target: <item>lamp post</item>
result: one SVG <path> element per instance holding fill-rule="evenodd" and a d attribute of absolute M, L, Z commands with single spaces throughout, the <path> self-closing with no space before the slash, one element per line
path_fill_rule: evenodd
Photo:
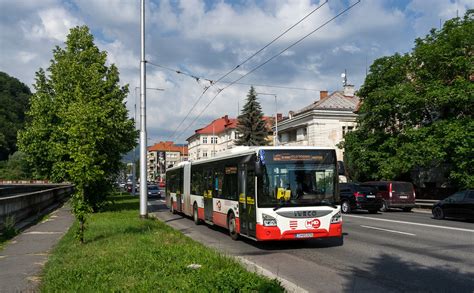
<path fill-rule="evenodd" d="M 277 146 L 278 144 L 278 119 L 277 102 L 277 95 L 272 93 L 255 93 L 258 95 L 263 95 L 274 96 L 275 102 L 275 126 L 274 143 L 273 141 L 274 146 Z"/>

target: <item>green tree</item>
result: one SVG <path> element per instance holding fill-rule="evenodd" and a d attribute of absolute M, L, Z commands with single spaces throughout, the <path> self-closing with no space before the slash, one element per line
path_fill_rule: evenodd
<path fill-rule="evenodd" d="M 31 179 L 31 174 L 30 165 L 29 165 L 25 154 L 19 151 L 18 151 L 13 154 L 9 156 L 8 160 L 4 161 L 0 161 L 0 178 L 5 179 L 12 180 Z"/>
<path fill-rule="evenodd" d="M 424 38 L 415 40 L 415 47 L 411 53 L 380 58 L 371 65 L 370 72 L 358 94 L 362 100 L 358 121 L 359 128 L 346 136 L 344 144 L 346 164 L 356 180 L 379 179 L 409 179 L 411 171 L 419 167 L 444 172 L 451 184 L 460 188 L 474 188 L 473 160 L 474 156 L 474 85 L 472 78 L 474 71 L 474 10 L 468 10 L 463 18 L 455 18 L 446 22 L 441 30 L 433 30 Z"/>
<path fill-rule="evenodd" d="M 267 138 L 268 132 L 265 121 L 263 119 L 263 115 L 260 104 L 257 100 L 255 89 L 251 87 L 247 96 L 247 101 L 242 110 L 242 113 L 238 116 L 237 131 L 239 136 L 236 141 L 236 145 L 251 146 L 259 146 L 268 144 Z"/>
<path fill-rule="evenodd" d="M 23 127 L 25 118 L 25 113 L 28 109 L 28 101 L 31 94 L 30 89 L 24 84 L 17 79 L 3 72 L 0 72 L 0 151 L 0 161 L 5 160 L 17 150 L 16 141 L 17 143 L 17 131 Z"/>
<path fill-rule="evenodd" d="M 73 197 L 73 212 L 80 223 L 77 235 L 81 242 L 84 242 L 84 232 L 87 213 L 97 210 L 104 201 L 106 194 L 112 189 L 112 180 L 120 170 L 122 154 L 132 149 L 136 142 L 136 133 L 133 120 L 128 119 L 124 100 L 128 92 L 128 86 L 119 86 L 119 72 L 115 65 L 106 66 L 106 52 L 100 51 L 94 43 L 93 37 L 86 26 L 71 28 L 64 48 L 56 47 L 53 51 L 53 59 L 48 69 L 48 76 L 41 68 L 36 74 L 35 94 L 31 97 L 31 108 L 28 114 L 29 120 L 24 131 L 19 134 L 19 148 L 27 154 L 36 174 L 57 181 L 71 181 L 75 186 L 75 193 Z"/>

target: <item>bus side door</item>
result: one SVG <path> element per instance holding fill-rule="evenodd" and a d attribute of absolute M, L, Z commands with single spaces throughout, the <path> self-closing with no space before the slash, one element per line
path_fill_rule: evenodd
<path fill-rule="evenodd" d="M 245 235 L 252 237 L 256 237 L 256 233 L 255 229 L 256 225 L 256 208 L 255 185 L 255 172 L 253 168 L 250 164 L 242 164 L 239 168 L 239 206 L 240 228 L 240 234 Z"/>
<path fill-rule="evenodd" d="M 208 170 L 204 170 L 205 174 L 205 183 L 204 198 L 204 202 L 205 220 L 208 221 L 212 221 L 213 219 L 213 188 L 214 178 L 213 174 L 212 169 L 206 169 Z"/>

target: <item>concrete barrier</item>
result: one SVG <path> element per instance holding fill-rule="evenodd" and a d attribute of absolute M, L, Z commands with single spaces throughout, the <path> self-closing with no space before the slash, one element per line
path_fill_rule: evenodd
<path fill-rule="evenodd" d="M 39 191 L 3 197 L 0 198 L 0 232 L 5 228 L 5 221 L 9 218 L 17 223 L 29 217 L 37 215 L 50 206 L 56 203 L 63 201 L 71 195 L 73 191 L 73 186 L 69 185 L 61 186 Z"/>

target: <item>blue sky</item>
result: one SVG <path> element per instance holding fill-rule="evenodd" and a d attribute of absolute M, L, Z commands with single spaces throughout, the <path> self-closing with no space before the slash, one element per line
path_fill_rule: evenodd
<path fill-rule="evenodd" d="M 358 5 L 308 38 L 241 81 L 247 84 L 262 84 L 312 89 L 316 90 L 301 90 L 256 86 L 257 91 L 277 94 L 280 113 L 286 114 L 291 110 L 296 110 L 318 100 L 319 90 L 339 90 L 342 86 L 341 73 L 347 70 L 349 82 L 359 88 L 365 77 L 366 67 L 379 57 L 411 51 L 415 38 L 425 36 L 433 26 L 438 28 L 440 23 L 472 8 L 472 1 L 464 0 L 363 0 Z M 297 0 L 223 1 L 201 0 L 147 0 L 146 15 L 146 55 L 150 62 L 185 71 L 193 75 L 215 80 L 233 68 L 324 1 Z M 99 48 L 108 52 L 108 61 L 118 66 L 123 84 L 129 84 L 130 94 L 126 102 L 132 118 L 135 100 L 135 89 L 139 84 L 140 33 L 139 20 L 139 0 L 0 0 L 0 70 L 14 76 L 32 88 L 35 73 L 40 67 L 47 68 L 55 45 L 62 46 L 69 29 L 77 25 L 89 25 Z M 204 89 L 210 83 L 149 65 L 147 69 L 147 86 L 166 89 L 162 92 L 148 90 L 147 101 L 147 123 L 149 144 L 169 138 Z M 226 115 L 235 117 L 249 89 L 249 85 L 235 85 L 223 91 L 195 123 L 190 124 L 223 84 L 210 88 L 178 132 L 177 142 L 182 142 L 196 130 L 214 119 Z M 355 1 L 351 0 L 329 0 L 327 4 L 271 46 L 225 79 L 231 81 L 236 79 L 315 28 Z M 260 96 L 265 115 L 274 115 L 272 96 Z"/>

